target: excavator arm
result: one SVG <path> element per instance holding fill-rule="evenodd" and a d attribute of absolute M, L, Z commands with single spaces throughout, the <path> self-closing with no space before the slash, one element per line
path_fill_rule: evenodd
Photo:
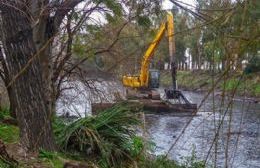
<path fill-rule="evenodd" d="M 143 59 L 141 65 L 140 75 L 134 76 L 123 76 L 123 85 L 127 87 L 134 88 L 148 88 L 149 74 L 149 69 L 150 61 L 153 55 L 155 50 L 160 42 L 166 30 L 167 30 L 167 34 L 169 42 L 169 50 L 170 58 L 173 59 L 173 54 L 175 53 L 174 38 L 173 36 L 174 32 L 174 26 L 173 17 L 172 13 L 168 12 L 167 13 L 167 20 L 161 24 L 159 30 L 156 35 L 154 39 L 151 44 L 150 44 L 143 57 Z"/>

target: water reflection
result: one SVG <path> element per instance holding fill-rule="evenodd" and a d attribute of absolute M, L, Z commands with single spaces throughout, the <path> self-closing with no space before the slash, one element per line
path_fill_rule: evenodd
<path fill-rule="evenodd" d="M 156 144 L 157 146 L 155 153 L 158 154 L 165 154 L 181 133 L 182 135 L 171 151 L 169 156 L 173 159 L 180 161 L 185 157 L 191 155 L 193 147 L 195 149 L 198 158 L 203 160 L 208 157 L 208 164 L 213 165 L 216 157 L 216 160 L 218 167 L 224 167 L 226 156 L 228 157 L 228 167 L 260 167 L 260 137 L 259 133 L 260 119 L 260 105 L 248 102 L 239 101 L 231 102 L 232 106 L 229 106 L 229 110 L 227 110 L 228 100 L 223 104 L 219 98 L 215 98 L 214 103 L 214 109 L 213 106 L 213 100 L 211 97 L 204 103 L 196 116 L 192 118 L 187 116 L 182 117 L 170 115 L 163 115 L 159 116 L 153 115 L 149 115 L 147 120 L 149 128 L 148 129 L 150 137 Z M 199 104 L 204 97 L 204 95 L 190 92 L 185 92 L 185 95 L 193 102 Z M 227 139 L 229 135 L 228 148 L 228 152 L 226 155 Z M 187 126 L 186 131 L 182 134 L 183 129 Z M 216 132 L 220 133 L 216 137 Z M 218 143 L 213 143 L 214 141 Z"/>
<path fill-rule="evenodd" d="M 201 107 L 195 117 L 166 114 L 164 115 L 146 115 L 146 126 L 149 138 L 156 144 L 155 154 L 165 154 L 181 134 L 181 136 L 169 154 L 170 158 L 180 161 L 185 157 L 190 156 L 194 148 L 198 158 L 203 160 L 208 157 L 208 165 L 214 165 L 215 159 L 218 167 L 224 167 L 226 158 L 228 158 L 228 167 L 235 167 L 244 168 L 244 167 L 255 168 L 260 167 L 260 104 L 256 104 L 251 102 L 237 101 L 228 102 L 231 100 L 226 99 L 222 102 L 221 98 L 210 95 Z M 123 87 L 115 82 L 91 82 L 87 85 L 80 82 L 69 82 L 64 84 L 63 88 L 75 88 L 64 91 L 57 104 L 57 112 L 61 115 L 68 113 L 72 115 L 83 117 L 91 114 L 91 102 L 112 101 L 115 99 L 114 91 L 122 94 Z M 184 92 L 185 95 L 191 102 L 200 104 L 205 95 L 191 92 Z M 186 128 L 184 133 L 181 132 Z M 227 145 L 227 137 L 229 139 Z M 228 153 L 227 151 L 228 144 Z"/>

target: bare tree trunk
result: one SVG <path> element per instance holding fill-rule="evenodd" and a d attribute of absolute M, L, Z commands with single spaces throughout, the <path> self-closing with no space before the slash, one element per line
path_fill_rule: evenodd
<path fill-rule="evenodd" d="M 16 98 L 13 96 L 15 96 L 13 92 L 12 86 L 11 86 L 7 88 L 7 91 L 9 99 L 9 102 L 10 106 L 9 104 L 10 108 L 10 116 L 16 119 L 16 108 L 15 110 L 16 105 L 14 100 L 12 99 Z"/>
<path fill-rule="evenodd" d="M 11 87 L 12 91 L 12 99 L 11 100 L 15 105 L 14 109 L 16 112 L 17 119 L 20 130 L 21 143 L 28 149 L 32 151 L 36 151 L 41 148 L 48 150 L 54 150 L 55 147 L 51 124 L 51 112 L 48 107 L 48 103 L 45 94 L 44 84 L 42 67 L 39 58 L 34 56 L 37 52 L 33 37 L 33 31 L 28 16 L 21 11 L 11 7 L 6 6 L 1 8 L 2 12 L 2 17 L 3 27 L 2 27 L 6 58 L 6 60 L 9 72 L 9 76 L 12 82 L 6 87 Z M 22 69 L 27 66 L 29 66 L 26 69 Z M 32 59 L 34 60 L 30 63 L 29 63 Z"/>
<path fill-rule="evenodd" d="M 10 82 L 9 73 L 7 66 L 7 64 L 5 62 L 4 55 L 3 51 L 4 51 L 2 44 L 1 42 L 0 51 L 0 63 L 3 70 L 0 75 L 0 76 L 4 82 L 6 86 Z M 7 88 L 7 92 L 9 100 L 10 108 L 10 113 L 11 117 L 16 118 L 15 106 L 14 101 L 10 100 L 14 97 L 12 97 L 13 92 L 11 86 Z M 2 39 L 2 34 L 0 34 L 0 39 Z M 2 29 L 1 25 L 0 28 Z M 1 24 L 1 19 L 0 22 Z M 1 100 L 0 102 L 1 104 Z"/>
<path fill-rule="evenodd" d="M 52 92 L 54 87 L 52 79 L 52 71 L 51 50 L 53 38 L 58 31 L 61 24 L 65 16 L 71 9 L 84 0 L 55 1 L 55 8 L 50 0 L 29 0 L 25 1 L 19 0 L 0 0 L 0 19 L 2 28 L 1 28 L 3 36 L 0 36 L 4 47 L 4 52 L 6 56 L 3 60 L 7 68 L 8 69 L 4 69 L 5 76 L 7 74 L 9 78 L 6 83 L 6 86 L 9 91 L 10 100 L 14 107 L 20 129 L 21 142 L 30 150 L 36 151 L 42 148 L 49 150 L 53 150 L 55 146 L 51 126 L 51 118 L 55 103 L 54 97 Z"/>

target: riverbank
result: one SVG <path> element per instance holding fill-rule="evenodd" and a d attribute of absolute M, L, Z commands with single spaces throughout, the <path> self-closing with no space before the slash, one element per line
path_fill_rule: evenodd
<path fill-rule="evenodd" d="M 215 87 L 215 92 L 220 92 L 225 91 L 225 93 L 230 94 L 232 94 L 235 90 L 235 96 L 244 96 L 259 100 L 260 96 L 260 74 L 258 73 L 251 74 L 247 74 L 242 77 L 241 78 L 241 74 L 237 73 L 233 73 L 221 78 L 222 74 L 223 73 L 215 73 L 214 76 L 211 72 L 205 71 L 178 71 L 177 76 L 178 87 L 184 90 L 191 91 L 201 91 L 203 92 L 211 90 L 213 86 L 214 83 Z M 165 87 L 167 87 L 171 86 L 171 77 L 169 72 L 162 72 L 161 75 L 161 85 Z M 218 80 L 220 77 L 222 81 L 218 82 Z"/>
<path fill-rule="evenodd" d="M 61 119 L 57 118 L 54 120 L 53 125 L 55 137 L 60 150 L 56 152 L 51 152 L 40 150 L 39 153 L 29 153 L 24 150 L 20 144 L 19 139 L 19 129 L 16 125 L 12 125 L 3 121 L 11 119 L 8 108 L 3 109 L 0 112 L 0 167 L 7 168 L 15 167 L 22 168 L 32 167 L 51 168 L 83 168 L 87 167 L 91 168 L 126 167 L 133 167 L 131 166 L 142 168 L 187 168 L 204 168 L 204 162 L 197 160 L 194 154 L 183 163 L 179 163 L 164 156 L 155 156 L 148 153 L 153 147 L 152 143 L 145 140 L 141 137 L 135 135 L 131 127 L 141 123 L 136 117 L 136 113 L 130 113 L 127 107 L 119 105 L 109 109 L 94 117 L 88 117 L 79 119 L 79 120 L 64 124 Z"/>

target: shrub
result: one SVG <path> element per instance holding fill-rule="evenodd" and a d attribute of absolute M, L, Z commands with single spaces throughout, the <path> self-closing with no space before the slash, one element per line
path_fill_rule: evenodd
<path fill-rule="evenodd" d="M 5 124 L 1 124 L 0 122 L 0 140 L 1 138 L 4 142 L 9 143 L 13 143 L 18 141 L 19 139 L 19 128 L 15 126 Z"/>
<path fill-rule="evenodd" d="M 54 128 L 57 141 L 61 148 L 66 151 L 75 151 L 80 152 L 86 155 L 96 156 L 100 159 L 100 163 L 104 168 L 106 164 L 109 167 L 122 164 L 125 160 L 131 160 L 130 150 L 126 147 L 135 135 L 135 127 L 140 123 L 136 116 L 135 112 L 141 109 L 131 107 L 125 102 L 116 105 L 111 108 L 104 111 L 93 117 L 88 117 L 79 119 L 73 122 L 66 124 L 56 120 Z"/>
<path fill-rule="evenodd" d="M 142 168 L 185 168 L 181 166 L 176 163 L 175 161 L 167 159 L 168 158 L 162 155 L 160 156 L 156 156 L 156 158 L 149 158 L 149 157 L 144 160 L 143 161 L 139 163 L 139 167 Z"/>
<path fill-rule="evenodd" d="M 10 112 L 9 108 L 5 107 L 3 107 L 0 111 L 0 120 L 3 120 L 7 118 L 10 118 Z"/>

